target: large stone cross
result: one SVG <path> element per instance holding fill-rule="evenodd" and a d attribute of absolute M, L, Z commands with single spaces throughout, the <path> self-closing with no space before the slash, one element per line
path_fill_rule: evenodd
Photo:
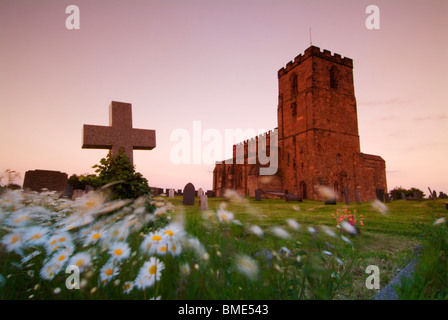
<path fill-rule="evenodd" d="M 118 102 L 112 101 L 109 108 L 109 126 L 83 125 L 83 143 L 82 148 L 101 149 L 112 149 L 112 155 L 118 154 L 119 148 L 123 147 L 125 153 L 133 165 L 133 149 L 140 150 L 150 150 L 156 147 L 156 139 L 155 130 L 137 129 L 132 128 L 132 105 L 129 103 Z"/>

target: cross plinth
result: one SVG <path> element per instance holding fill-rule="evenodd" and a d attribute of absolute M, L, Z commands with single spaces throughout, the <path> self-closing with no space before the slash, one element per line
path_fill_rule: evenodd
<path fill-rule="evenodd" d="M 83 143 L 82 148 L 89 149 L 112 149 L 112 155 L 118 154 L 119 148 L 123 147 L 125 153 L 133 165 L 133 150 L 150 150 L 156 147 L 156 139 L 155 130 L 139 129 L 132 128 L 132 105 L 129 103 L 118 102 L 112 101 L 109 108 L 109 126 L 83 125 Z"/>

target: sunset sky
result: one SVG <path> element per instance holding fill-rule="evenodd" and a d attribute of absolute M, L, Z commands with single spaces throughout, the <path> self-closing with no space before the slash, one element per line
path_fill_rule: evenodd
<path fill-rule="evenodd" d="M 312 31 L 312 44 L 353 59 L 355 95 L 357 100 L 361 152 L 381 156 L 386 162 L 388 189 L 398 186 L 419 188 L 428 194 L 427 187 L 448 193 L 448 0 L 396 0 L 392 1 L 334 0 L 131 0 L 40 1 L 0 0 L 0 172 L 10 169 L 20 172 L 21 178 L 16 183 L 22 184 L 25 171 L 38 169 L 63 171 L 69 175 L 95 172 L 91 167 L 107 154 L 107 150 L 82 149 L 82 124 L 109 125 L 109 105 L 113 100 L 132 103 L 133 127 L 156 130 L 157 147 L 150 151 L 134 150 L 134 164 L 152 186 L 181 189 L 189 181 L 197 188 L 212 189 L 213 163 L 175 165 L 169 153 L 177 143 L 169 139 L 175 129 L 185 129 L 193 135 L 193 121 L 201 121 L 202 130 L 215 129 L 223 133 L 227 129 L 269 130 L 276 128 L 278 94 L 277 71 L 310 46 L 310 27 Z M 372 3 L 380 8 L 380 30 L 366 29 L 366 7 Z M 66 28 L 66 8 L 76 4 L 80 10 L 80 30 Z M 223 141 L 227 151 L 237 141 Z"/>

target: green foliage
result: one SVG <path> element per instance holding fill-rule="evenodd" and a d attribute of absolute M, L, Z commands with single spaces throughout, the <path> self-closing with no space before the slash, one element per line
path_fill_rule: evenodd
<path fill-rule="evenodd" d="M 448 229 L 446 223 L 434 226 L 432 225 L 420 225 L 421 232 L 420 236 L 424 239 L 424 251 L 420 257 L 415 271 L 412 275 L 401 282 L 401 286 L 394 288 L 400 299 L 406 300 L 427 299 L 448 299 L 448 264 L 447 260 L 448 252 Z"/>
<path fill-rule="evenodd" d="M 100 164 L 94 165 L 95 171 L 98 175 L 93 181 L 93 186 L 97 187 L 106 185 L 107 184 L 116 183 L 110 186 L 113 194 L 111 199 L 134 199 L 150 193 L 150 190 L 147 179 L 143 177 L 141 173 L 137 172 L 127 156 L 125 154 L 121 147 L 117 155 L 113 156 L 111 151 L 108 153 L 107 157 L 100 160 Z"/>
<path fill-rule="evenodd" d="M 413 187 L 410 189 L 406 189 L 400 186 L 401 187 L 396 187 L 390 191 L 391 196 L 396 200 L 399 199 L 401 199 L 402 195 L 402 193 L 404 193 L 406 197 L 414 197 L 414 192 L 418 192 L 417 193 L 420 198 L 424 198 L 425 195 L 423 191 L 417 188 Z"/>
<path fill-rule="evenodd" d="M 93 187 L 98 187 L 97 183 L 98 183 L 96 175 L 92 174 L 84 174 L 80 175 L 72 174 L 74 175 L 70 176 L 67 182 L 74 190 L 77 189 L 85 190 L 86 186 L 89 185 Z"/>

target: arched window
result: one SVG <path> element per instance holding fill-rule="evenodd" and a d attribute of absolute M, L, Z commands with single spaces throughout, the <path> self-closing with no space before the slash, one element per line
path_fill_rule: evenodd
<path fill-rule="evenodd" d="M 290 80 L 291 84 L 291 95 L 296 95 L 298 92 L 298 77 L 296 73 L 293 73 L 291 76 Z"/>
<path fill-rule="evenodd" d="M 337 165 L 342 165 L 343 161 L 342 160 L 342 155 L 339 153 L 338 155 L 337 153 L 336 160 Z"/>
<path fill-rule="evenodd" d="M 330 87 L 333 88 L 338 88 L 338 70 L 336 66 L 332 66 L 330 69 Z"/>
<path fill-rule="evenodd" d="M 292 116 L 296 116 L 297 114 L 297 103 L 295 102 L 294 101 L 291 105 L 291 110 Z"/>

